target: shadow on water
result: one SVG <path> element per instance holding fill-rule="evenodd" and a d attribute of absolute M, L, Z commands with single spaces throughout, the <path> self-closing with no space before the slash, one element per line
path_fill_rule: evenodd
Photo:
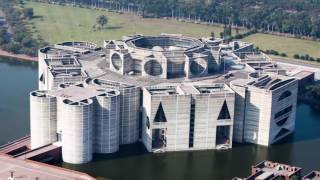
<path fill-rule="evenodd" d="M 25 67 L 29 67 L 34 70 L 37 70 L 38 66 L 38 63 L 33 61 L 26 61 L 14 58 L 2 57 L 0 55 L 0 63 L 3 63 L 11 67 L 19 67 L 17 66 Z"/>

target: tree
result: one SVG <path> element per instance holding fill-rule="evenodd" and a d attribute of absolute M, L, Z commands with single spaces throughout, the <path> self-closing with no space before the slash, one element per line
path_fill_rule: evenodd
<path fill-rule="evenodd" d="M 8 43 L 9 41 L 7 34 L 7 32 L 5 28 L 1 27 L 0 28 L 0 45 L 2 45 Z"/>
<path fill-rule="evenodd" d="M 34 15 L 33 8 L 25 8 L 22 10 L 24 17 L 26 17 L 27 19 L 31 19 L 33 16 Z"/>
<path fill-rule="evenodd" d="M 280 56 L 285 57 L 287 57 L 287 54 L 285 53 L 281 53 Z"/>
<path fill-rule="evenodd" d="M 211 38 L 215 39 L 215 35 L 214 31 L 211 31 L 211 35 L 210 33 L 211 37 Z"/>
<path fill-rule="evenodd" d="M 108 23 L 108 19 L 105 15 L 101 15 L 99 16 L 98 16 L 96 20 L 97 21 L 97 25 L 98 24 L 102 27 L 103 27 Z"/>
<path fill-rule="evenodd" d="M 300 59 L 300 58 L 299 54 L 294 54 L 293 58 L 294 57 L 296 59 Z"/>
<path fill-rule="evenodd" d="M 227 26 L 224 26 L 224 29 L 223 34 L 224 38 L 227 38 L 231 36 L 232 34 L 232 30 L 231 25 Z"/>

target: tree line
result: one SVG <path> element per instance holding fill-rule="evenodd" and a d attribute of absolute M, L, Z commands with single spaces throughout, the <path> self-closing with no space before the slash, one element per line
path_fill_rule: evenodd
<path fill-rule="evenodd" d="M 136 12 L 145 17 L 170 17 L 180 19 L 187 19 L 197 22 L 218 23 L 251 29 L 255 29 L 267 32 L 275 32 L 291 34 L 298 37 L 303 36 L 318 38 L 320 38 L 320 0 L 288 0 L 284 1 L 274 0 L 192 0 L 36 0 L 38 1 L 54 3 L 75 4 L 100 8 L 104 8 L 115 9 L 121 11 L 129 11 Z"/>
<path fill-rule="evenodd" d="M 4 12 L 6 21 L 10 27 L 0 26 L 0 47 L 5 50 L 13 53 L 20 54 L 26 54 L 32 56 L 36 56 L 38 48 L 47 45 L 42 39 L 38 37 L 38 39 L 34 38 L 33 37 L 29 29 L 25 26 L 28 21 L 33 17 L 33 8 L 23 8 L 23 2 L 18 0 L 0 0 L 0 7 L 2 12 Z M 22 7 L 18 7 L 19 3 Z"/>

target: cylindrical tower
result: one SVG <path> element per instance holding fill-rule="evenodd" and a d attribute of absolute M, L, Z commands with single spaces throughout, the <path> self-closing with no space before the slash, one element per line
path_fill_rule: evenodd
<path fill-rule="evenodd" d="M 139 137 L 139 128 L 140 106 L 140 88 L 136 87 L 127 87 L 119 89 L 121 94 L 120 102 L 120 144 L 129 144 L 137 142 Z"/>
<path fill-rule="evenodd" d="M 140 106 L 140 88 L 129 84 L 121 83 L 113 81 L 94 79 L 91 83 L 102 88 L 107 89 L 116 89 L 120 91 L 120 145 L 123 144 L 129 144 L 137 142 L 139 137 L 139 128 Z"/>
<path fill-rule="evenodd" d="M 92 159 L 92 133 L 94 113 L 93 110 L 93 100 L 89 99 L 76 102 L 67 99 L 63 100 L 61 111 L 57 113 L 63 113 L 61 121 L 62 127 L 62 155 L 63 161 L 68 163 L 75 164 L 80 164 L 90 162 Z"/>
<path fill-rule="evenodd" d="M 30 93 L 30 119 L 31 123 L 30 127 L 31 137 L 31 148 L 34 149 L 51 143 L 56 141 L 57 135 L 56 137 L 57 119 L 57 101 L 55 97 L 48 95 L 46 91 L 34 91 Z"/>
<path fill-rule="evenodd" d="M 120 92 L 117 90 L 109 90 L 104 93 L 97 96 L 96 98 L 97 100 L 95 104 L 95 110 L 94 133 L 94 153 L 113 153 L 119 150 L 119 138 L 120 116 L 119 118 L 120 112 Z"/>

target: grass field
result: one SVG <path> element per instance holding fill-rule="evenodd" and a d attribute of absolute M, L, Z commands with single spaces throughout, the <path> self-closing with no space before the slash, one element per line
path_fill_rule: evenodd
<path fill-rule="evenodd" d="M 39 33 L 46 42 L 53 43 L 69 40 L 83 40 L 95 42 L 101 45 L 102 40 L 111 39 L 119 39 L 124 35 L 132 34 L 136 33 L 140 34 L 151 35 L 163 33 L 175 33 L 189 35 L 197 37 L 204 36 L 209 36 L 212 30 L 218 37 L 223 28 L 221 27 L 202 25 L 161 19 L 146 19 L 130 14 L 121 14 L 113 12 L 109 12 L 100 10 L 87 9 L 75 7 L 53 5 L 33 2 L 27 2 L 25 6 L 34 8 L 34 17 L 30 25 L 30 29 L 34 31 L 35 37 Z M 96 17 L 103 14 L 107 16 L 109 20 L 109 22 L 106 28 L 102 30 L 94 30 L 93 26 L 96 24 Z"/>
<path fill-rule="evenodd" d="M 255 34 L 247 37 L 242 40 L 246 41 L 251 42 L 253 43 L 261 49 L 264 50 L 271 50 L 271 49 L 279 51 L 281 53 L 286 53 L 289 57 L 293 57 L 294 54 L 298 54 L 303 55 L 308 54 L 313 57 L 318 58 L 320 58 L 320 42 L 298 39 L 284 37 L 278 36 L 259 33 Z"/>
<path fill-rule="evenodd" d="M 100 10 L 88 9 L 75 7 L 54 5 L 49 4 L 32 2 L 28 1 L 25 6 L 34 8 L 34 17 L 28 26 L 36 38 L 39 35 L 47 42 L 52 44 L 57 42 L 74 40 L 75 41 L 91 41 L 101 45 L 102 41 L 108 39 L 120 39 L 123 35 L 134 34 L 156 35 L 162 33 L 172 33 L 183 34 L 198 37 L 205 36 L 209 36 L 212 30 L 218 37 L 223 28 L 223 27 L 202 25 L 198 24 L 174 21 L 175 20 L 153 19 L 146 19 L 130 14 L 121 14 L 113 12 L 109 12 Z M 242 40 L 251 42 L 263 50 L 272 49 L 282 53 L 286 53 L 290 58 L 295 54 L 305 55 L 306 54 L 316 58 L 320 57 L 320 42 L 311 41 L 264 34 L 259 33 L 247 37 Z M 96 30 L 92 27 L 96 24 L 96 17 L 103 14 L 107 16 L 109 20 L 109 22 L 106 28 L 102 30 Z"/>

